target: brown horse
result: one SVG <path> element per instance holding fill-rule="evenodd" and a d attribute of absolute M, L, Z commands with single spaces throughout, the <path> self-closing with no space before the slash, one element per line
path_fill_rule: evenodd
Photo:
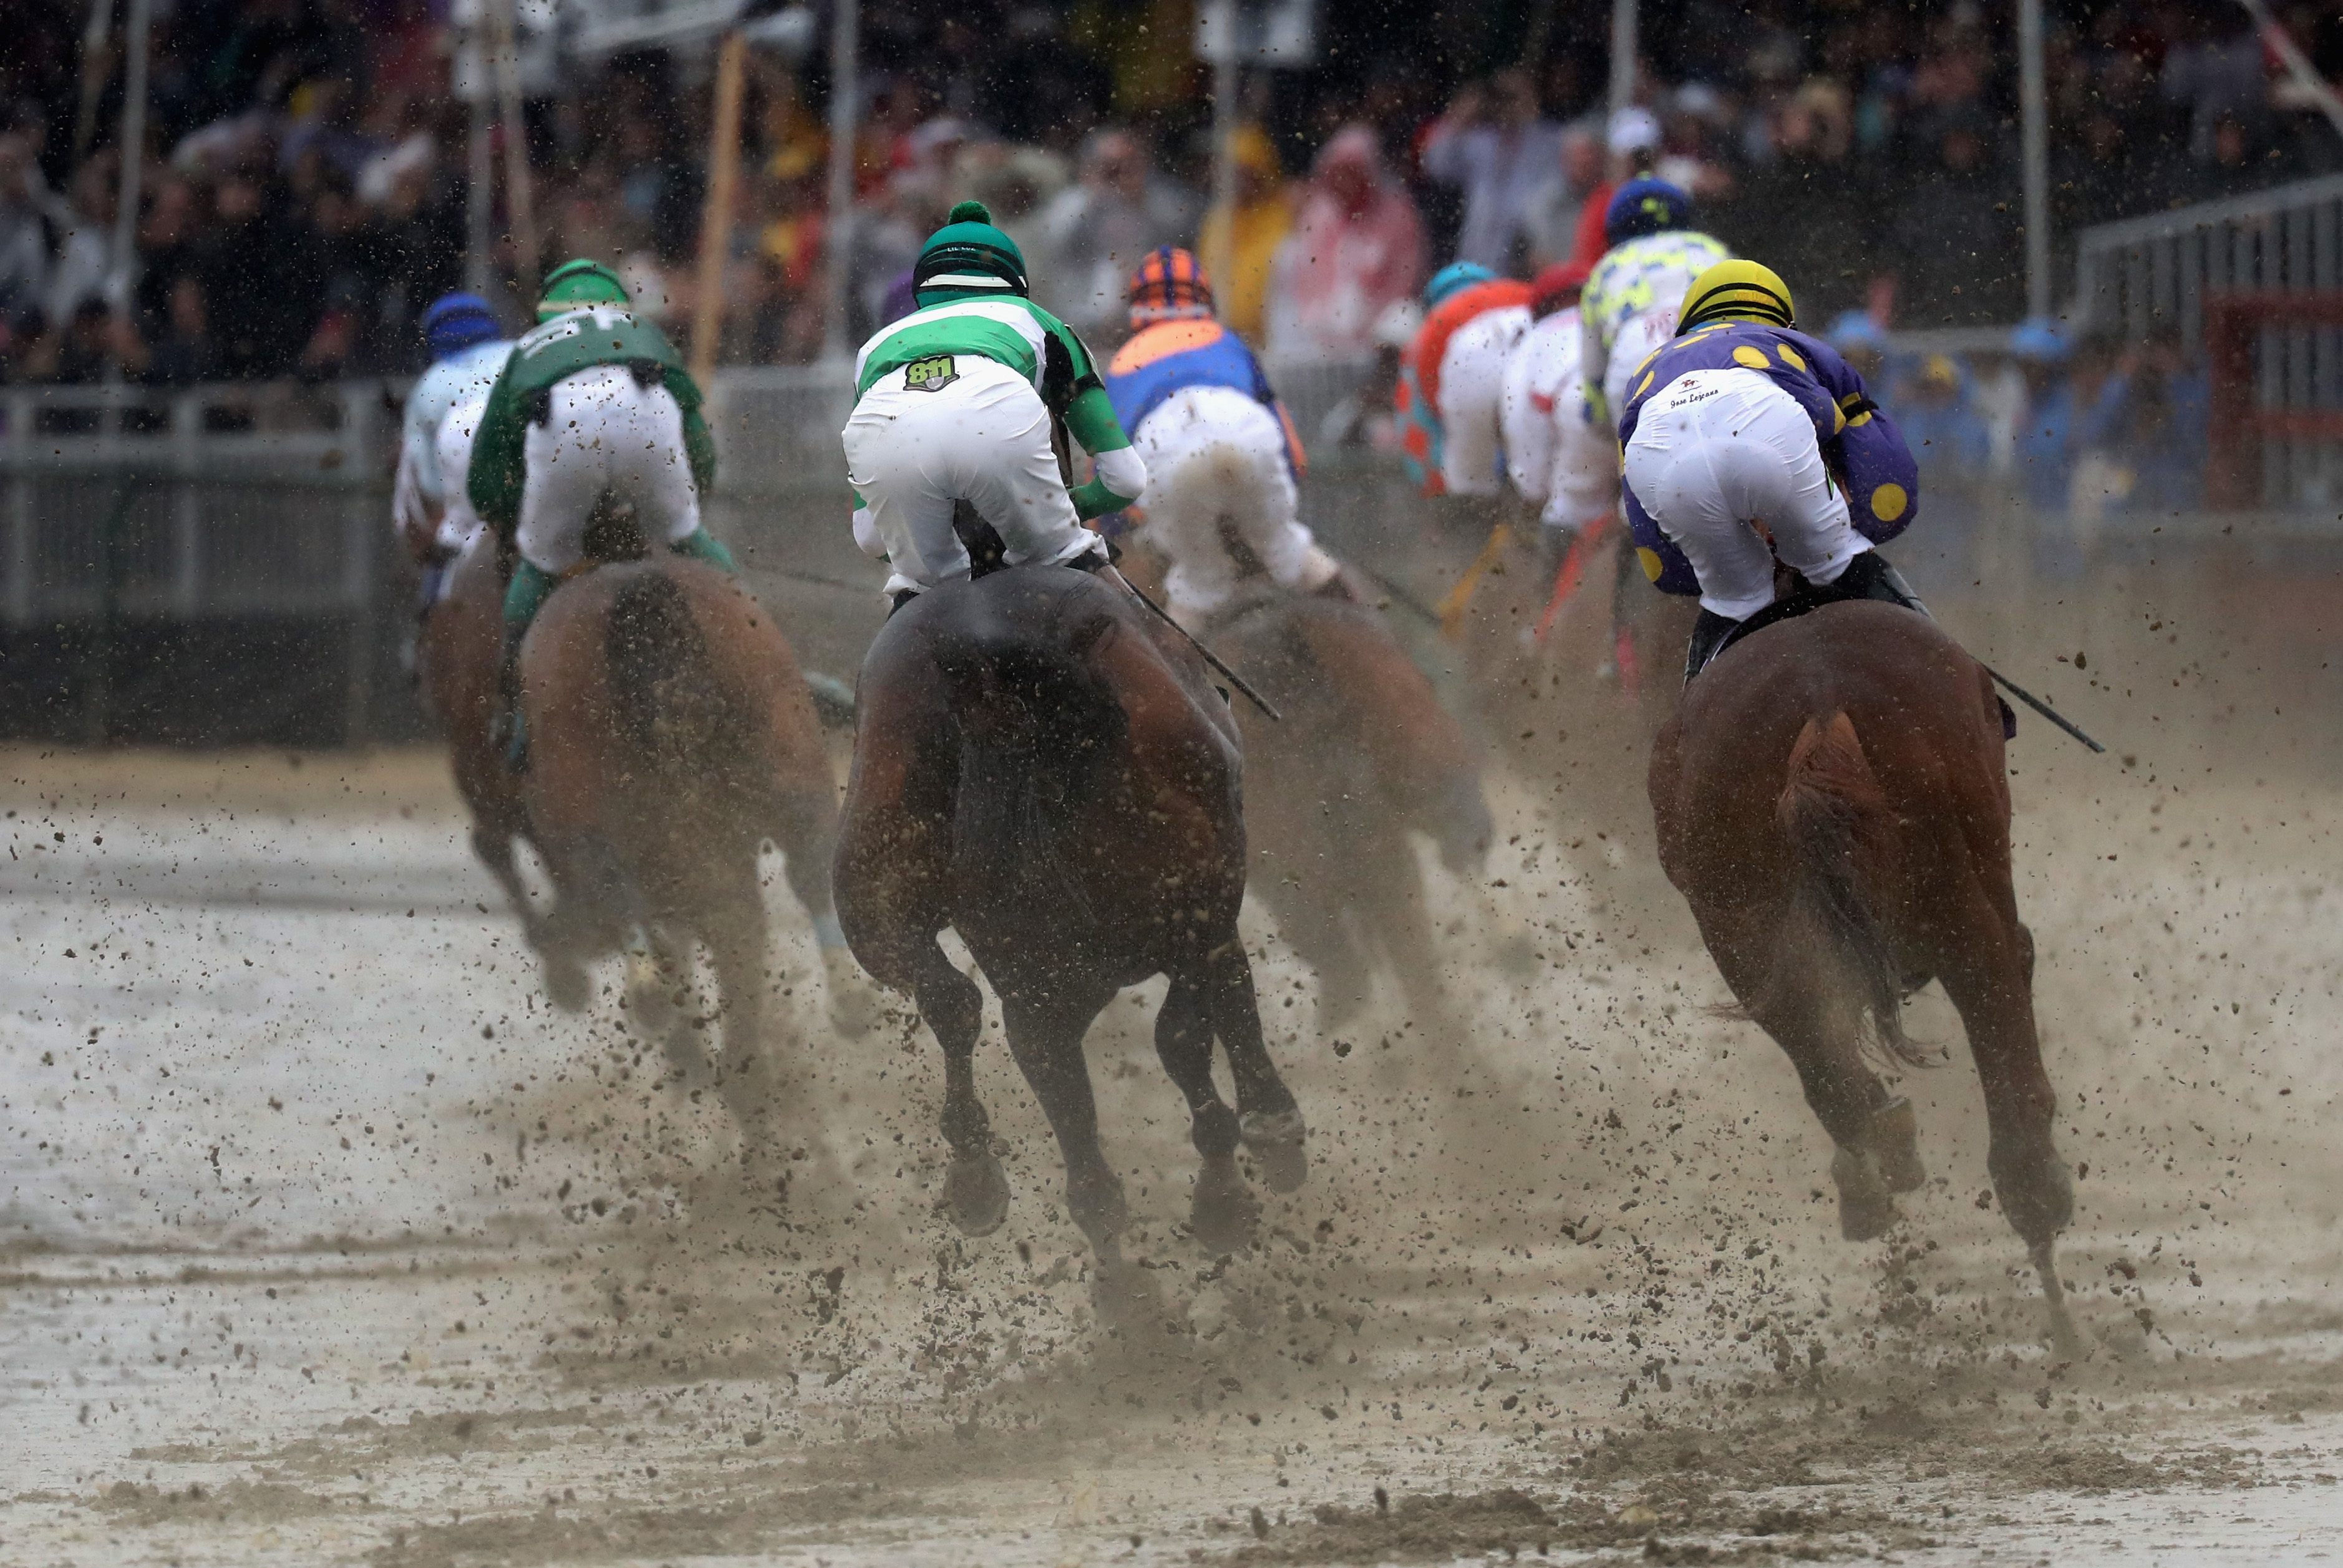
<path fill-rule="evenodd" d="M 1393 971 L 1413 1007 L 1438 1014 L 1447 1006 L 1439 958 L 1412 834 L 1423 833 L 1459 877 L 1477 873 L 1493 834 L 1475 747 L 1376 612 L 1363 605 L 1264 590 L 1247 598 L 1204 629 L 1205 641 L 1281 710 L 1282 722 L 1241 708 L 1247 775 L 1245 809 L 1252 888 L 1275 916 L 1285 937 L 1321 979 L 1321 1018 L 1331 1024 L 1354 1012 L 1380 960 Z"/>
<path fill-rule="evenodd" d="M 1865 1014 L 1879 1054 L 1900 1065 L 1921 1060 L 1900 1027 L 1902 999 L 1937 978 L 1964 1020 L 1992 1127 L 1988 1169 L 2006 1219 L 2032 1251 L 2062 1351 L 2075 1346 L 2055 1269 L 2054 1239 L 2072 1215 L 2072 1185 L 2053 1141 L 2056 1096 L 2042 1063 L 2032 1002 L 2033 939 L 2016 912 L 2010 865 L 2010 807 L 1999 706 L 1986 670 L 1926 618 L 1897 607 L 1859 602 L 1833 604 L 1753 632 L 1696 678 L 1656 741 L 1648 779 L 1664 868 L 1692 909 L 1708 949 L 1737 1000 L 1792 1059 L 1811 1107 L 1833 1140 L 1843 1235 L 1854 1241 L 1875 1237 L 1896 1221 L 1893 1193 L 1916 1190 L 1924 1181 L 1909 1101 L 1893 1098 L 1864 1060 Z"/>
<path fill-rule="evenodd" d="M 483 529 L 450 567 L 447 593 L 425 616 L 417 640 L 417 673 L 427 710 L 447 740 L 454 779 L 473 819 L 472 848 L 503 890 L 544 963 L 548 993 L 567 1010 L 582 1006 L 588 993 L 585 968 L 573 958 L 548 953 L 539 920 L 516 864 L 516 844 L 529 836 L 520 778 L 508 769 L 489 730 L 498 705 L 497 674 L 507 577 L 493 535 Z"/>
<path fill-rule="evenodd" d="M 632 950 L 636 996 L 648 1002 L 672 983 L 695 938 L 709 949 L 720 997 L 724 1052 L 716 1081 L 755 1149 L 775 1075 L 764 1050 L 768 930 L 757 865 L 761 842 L 769 837 L 784 851 L 788 881 L 813 920 L 828 970 L 834 1018 L 850 990 L 848 960 L 832 907 L 830 879 L 836 816 L 836 789 L 806 686 L 776 625 L 737 580 L 706 566 L 666 556 L 602 566 L 558 588 L 537 618 L 523 645 L 519 668 L 532 763 L 521 784 L 531 835 L 553 869 L 560 897 L 539 931 L 550 965 L 574 965 L 623 947 Z M 687 1080 L 711 1070 L 689 1027 L 666 1030 L 669 1056 Z"/>
<path fill-rule="evenodd" d="M 1065 567 L 1028 566 L 942 585 L 915 597 L 891 617 L 867 653 L 858 690 L 860 721 L 838 855 L 840 912 L 855 954 L 879 981 L 913 997 L 943 1050 L 947 1090 L 940 1127 L 952 1152 L 943 1206 L 964 1233 L 981 1236 L 1003 1222 L 1010 1196 L 971 1072 L 982 995 L 937 943 L 944 927 L 955 929 L 1000 996 L 1011 1050 L 1055 1131 L 1066 1163 L 1068 1208 L 1108 1272 L 1121 1267 L 1122 1185 L 1102 1153 L 1083 1040 L 1090 1024 L 1119 989 L 1165 972 L 1172 982 L 1155 1026 L 1160 1059 L 1192 1109 L 1192 1140 L 1202 1160 L 1191 1221 L 1207 1245 L 1232 1251 L 1247 1238 L 1255 1207 L 1233 1160 L 1240 1141 L 1254 1151 L 1272 1187 L 1289 1191 L 1305 1179 L 1304 1124 L 1264 1045 L 1250 963 L 1236 926 L 1246 876 L 1239 733 L 1195 655 L 1118 585 Z M 1234 1111 L 1222 1101 L 1212 1076 L 1213 1038 L 1224 1048 L 1238 1096 Z"/>

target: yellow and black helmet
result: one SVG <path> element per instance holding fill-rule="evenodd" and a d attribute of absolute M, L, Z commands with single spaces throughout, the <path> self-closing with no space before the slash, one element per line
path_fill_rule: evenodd
<path fill-rule="evenodd" d="M 1698 276 L 1684 296 L 1676 329 L 1680 334 L 1711 323 L 1727 320 L 1744 320 L 1786 327 L 1795 325 L 1795 305 L 1788 287 L 1775 271 L 1754 260 L 1736 259 L 1717 263 Z"/>

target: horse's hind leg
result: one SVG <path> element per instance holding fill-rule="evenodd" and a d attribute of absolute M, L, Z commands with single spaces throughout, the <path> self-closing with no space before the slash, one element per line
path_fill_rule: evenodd
<path fill-rule="evenodd" d="M 1236 1093 L 1240 1138 L 1261 1163 L 1264 1180 L 1275 1191 L 1293 1191 L 1307 1179 L 1306 1126 L 1295 1099 L 1280 1076 L 1265 1045 L 1249 957 L 1232 920 L 1221 943 L 1206 955 L 1204 982 L 1213 1027 L 1228 1056 Z"/>
<path fill-rule="evenodd" d="M 2007 1221 L 2031 1248 L 2045 1250 L 2072 1217 L 2072 1182 L 2054 1143 L 2055 1092 L 2043 1066 L 2032 1001 L 2033 946 L 2030 932 L 2014 918 L 1981 909 L 1939 975 L 1962 1020 L 1979 1073 L 1990 1126 L 1989 1171 Z"/>
<path fill-rule="evenodd" d="M 989 1235 L 1006 1220 L 1011 1194 L 1005 1172 L 992 1149 L 989 1116 L 976 1092 L 971 1062 L 981 1023 L 982 994 L 975 981 L 953 966 L 930 934 L 910 957 L 911 986 L 919 1010 L 937 1040 L 944 1059 L 946 1087 L 940 1126 L 953 1156 L 943 1191 L 943 1209 L 964 1235 Z"/>
<path fill-rule="evenodd" d="M 1212 1078 L 1212 1024 L 1208 981 L 1203 976 L 1175 970 L 1156 1021 L 1156 1046 L 1166 1072 L 1186 1100 L 1192 1113 L 1192 1140 L 1202 1161 L 1192 1206 L 1191 1227 L 1199 1241 L 1214 1253 L 1234 1251 L 1247 1244 L 1258 1209 L 1237 1168 L 1233 1153 L 1240 1141 L 1238 1117 L 1222 1100 Z"/>
<path fill-rule="evenodd" d="M 1835 1146 L 1831 1170 L 1838 1192 L 1842 1235 L 1848 1241 L 1868 1241 L 1886 1231 L 1899 1218 L 1892 1191 L 1875 1150 L 1878 1114 L 1890 1105 L 1886 1090 L 1861 1059 L 1856 1014 L 1821 976 L 1801 971 L 1767 988 L 1751 1015 L 1783 1049 L 1799 1075 L 1805 1099 Z M 1775 933 L 1784 949 L 1775 960 L 1807 967 L 1787 933 Z"/>
<path fill-rule="evenodd" d="M 1088 1240 L 1104 1269 L 1121 1261 L 1117 1238 L 1128 1221 L 1122 1184 L 1105 1159 L 1101 1144 L 1093 1088 L 1082 1046 L 1084 1034 L 1105 1000 L 1035 994 L 1038 988 L 1001 986 L 1006 1032 L 1016 1060 L 1051 1125 L 1066 1167 L 1068 1213 Z"/>
<path fill-rule="evenodd" d="M 779 813 L 774 839 L 784 855 L 784 873 L 794 894 L 811 920 L 823 968 L 830 1020 L 838 1032 L 851 1039 L 867 1033 L 880 1016 L 878 999 L 850 951 L 834 903 L 832 879 L 836 814 L 826 799 L 785 800 Z"/>
<path fill-rule="evenodd" d="M 719 1092 L 741 1130 L 745 1159 L 752 1163 L 769 1142 L 781 1075 L 766 1038 L 767 972 L 769 934 L 751 856 L 712 875 L 705 908 L 699 914 L 699 924 L 713 961 L 722 1027 L 723 1056 L 717 1065 Z"/>

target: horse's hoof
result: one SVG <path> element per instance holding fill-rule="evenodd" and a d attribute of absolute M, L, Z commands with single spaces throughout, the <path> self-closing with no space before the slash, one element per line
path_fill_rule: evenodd
<path fill-rule="evenodd" d="M 989 1153 L 972 1158 L 954 1161 L 948 1171 L 944 1186 L 942 1208 L 962 1234 L 974 1238 L 988 1235 L 1001 1227 L 1008 1214 L 1011 1192 L 1004 1171 L 999 1161 Z"/>
<path fill-rule="evenodd" d="M 830 1026 L 842 1038 L 853 1039 L 862 1037 L 877 1025 L 881 1016 L 881 1002 L 875 988 L 845 948 L 829 948 L 822 950 Z"/>
<path fill-rule="evenodd" d="M 1869 1241 L 1888 1231 L 1897 1221 L 1900 1215 L 1874 1160 L 1868 1154 L 1858 1154 L 1841 1149 L 1833 1155 L 1832 1174 L 1838 1190 L 1843 1239 L 1853 1241 Z"/>
<path fill-rule="evenodd" d="M 1230 1161 L 1223 1171 L 1208 1168 L 1200 1172 L 1192 1208 L 1190 1227 L 1196 1241 L 1206 1251 L 1216 1254 L 1241 1251 L 1250 1243 L 1260 1208 Z"/>
<path fill-rule="evenodd" d="M 584 965 L 571 958 L 548 954 L 543 958 L 543 980 L 547 995 L 554 1007 L 564 1013 L 576 1013 L 583 1010 L 589 1000 L 590 978 Z"/>
<path fill-rule="evenodd" d="M 1916 1149 L 1916 1115 L 1908 1098 L 1896 1097 L 1873 1113 L 1871 1127 L 1871 1148 L 1882 1180 L 1891 1194 L 1919 1191 L 1926 1181 L 1925 1168 Z"/>
<path fill-rule="evenodd" d="M 1264 1181 L 1273 1191 L 1292 1192 L 1306 1182 L 1308 1167 L 1305 1149 L 1306 1127 L 1298 1110 L 1279 1113 L 1247 1113 L 1240 1117 L 1240 1137 L 1260 1165 Z"/>

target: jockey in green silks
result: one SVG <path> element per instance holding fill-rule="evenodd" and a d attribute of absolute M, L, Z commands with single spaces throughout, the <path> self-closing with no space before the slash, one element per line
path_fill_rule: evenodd
<path fill-rule="evenodd" d="M 564 264 L 548 277 L 537 311 L 538 325 L 516 343 L 482 415 L 468 472 L 468 493 L 479 517 L 517 547 L 518 557 L 505 602 L 500 689 L 508 762 L 518 772 L 527 762 L 518 707 L 518 658 L 526 629 L 561 581 L 593 565 L 584 555 L 585 533 L 597 506 L 605 500 L 631 505 L 644 539 L 734 573 L 733 557 L 701 525 L 700 503 L 714 477 L 715 448 L 701 412 L 702 396 L 675 350 L 654 325 L 633 312 L 625 286 L 608 267 L 581 257 Z"/>

